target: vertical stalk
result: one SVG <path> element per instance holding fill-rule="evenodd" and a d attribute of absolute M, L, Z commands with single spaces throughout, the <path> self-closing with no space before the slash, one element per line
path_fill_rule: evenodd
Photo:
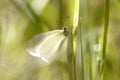
<path fill-rule="evenodd" d="M 80 21 L 80 18 L 79 20 L 79 24 L 78 27 L 79 25 L 80 37 L 80 44 L 81 42 L 80 46 L 81 50 L 80 48 L 81 52 L 80 51 L 81 55 L 80 59 L 81 57 L 81 70 L 82 80 L 84 80 L 84 61 L 83 56 L 84 58 L 83 54 L 83 51 L 82 46 L 83 48 L 82 43 L 82 29 Z"/>
<path fill-rule="evenodd" d="M 107 44 L 107 38 L 108 32 L 109 18 L 109 12 L 110 4 L 110 0 L 106 0 L 105 3 L 105 14 L 104 12 L 105 16 L 104 19 L 105 19 L 104 23 L 105 21 L 104 26 L 104 31 L 103 42 L 103 46 L 102 55 L 102 59 L 105 63 L 105 57 Z M 104 71 L 104 65 L 106 64 L 102 64 L 101 71 L 101 79 L 103 79 L 104 73 L 103 69 Z"/>
<path fill-rule="evenodd" d="M 68 52 L 66 53 L 68 53 L 67 57 L 68 61 L 68 66 L 70 74 L 70 80 L 76 80 L 75 71 L 75 62 L 74 64 L 75 60 L 74 62 L 75 58 L 74 60 L 75 56 L 74 58 L 73 44 L 73 37 L 71 29 L 70 31 L 68 41 Z"/>
<path fill-rule="evenodd" d="M 81 10 L 80 6 L 81 4 L 80 5 L 81 0 L 79 0 L 79 11 L 78 24 L 78 31 L 77 32 L 79 33 L 77 33 L 79 37 L 78 38 L 80 39 L 78 39 L 80 42 L 79 46 L 80 44 L 80 56 L 81 60 L 80 58 L 81 62 L 80 60 L 81 64 L 81 70 L 80 68 L 81 72 L 79 73 L 81 73 L 81 77 L 83 77 L 80 79 L 84 80 L 84 60 L 83 56 L 84 58 L 83 51 L 83 47 L 82 42 L 83 44 L 82 37 L 82 30 L 80 16 L 82 15 L 80 14 Z"/>
<path fill-rule="evenodd" d="M 105 58 L 106 51 L 107 39 L 108 30 L 109 18 L 109 11 L 110 1 L 108 0 L 106 0 L 105 7 L 105 17 L 104 30 L 103 43 L 103 48 L 102 55 L 103 61 Z"/>

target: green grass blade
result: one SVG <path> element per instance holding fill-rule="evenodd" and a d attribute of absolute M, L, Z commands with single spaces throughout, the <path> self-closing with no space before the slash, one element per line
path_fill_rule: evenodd
<path fill-rule="evenodd" d="M 110 6 L 109 8 L 110 4 L 110 1 L 108 0 L 106 0 L 105 9 L 105 17 L 104 30 L 103 42 L 103 46 L 102 57 L 104 61 L 105 57 L 106 51 L 107 39 L 108 31 L 109 19 L 109 10 Z"/>
<path fill-rule="evenodd" d="M 105 20 L 104 23 L 105 21 L 104 26 L 104 31 L 103 42 L 103 46 L 102 55 L 102 59 L 105 63 L 105 57 L 107 46 L 107 37 L 108 33 L 109 19 L 109 12 L 110 4 L 110 0 L 106 0 L 105 3 L 105 18 L 104 16 Z M 103 80 L 104 78 L 104 68 L 105 64 L 102 64 L 101 71 L 101 79 Z"/>
<path fill-rule="evenodd" d="M 76 50 L 76 80 L 84 80 L 84 60 L 83 56 L 84 58 L 83 51 L 83 47 L 82 34 L 82 30 L 80 16 L 81 16 L 80 12 L 81 12 L 80 8 L 80 4 L 81 0 L 79 0 L 79 5 L 75 5 L 79 7 L 78 9 L 80 10 L 75 12 L 77 13 L 75 14 L 78 14 L 78 24 L 77 33 L 77 37 Z M 74 27 L 74 31 L 76 28 L 77 27 Z M 77 2 L 77 1 L 76 0 L 76 2 Z M 76 25 L 76 24 L 75 23 L 75 25 Z"/>

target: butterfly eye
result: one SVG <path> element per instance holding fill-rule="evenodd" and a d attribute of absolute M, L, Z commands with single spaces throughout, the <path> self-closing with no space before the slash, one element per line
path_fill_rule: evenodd
<path fill-rule="evenodd" d="M 64 26 L 63 31 L 64 35 L 67 36 L 68 36 L 69 32 L 69 30 L 65 27 Z"/>

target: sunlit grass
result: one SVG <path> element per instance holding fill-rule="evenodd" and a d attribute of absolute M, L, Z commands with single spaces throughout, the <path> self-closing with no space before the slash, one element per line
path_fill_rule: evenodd
<path fill-rule="evenodd" d="M 119 80 L 120 78 L 119 73 L 120 75 L 120 65 L 119 61 L 120 59 L 119 52 L 120 54 L 119 48 L 120 48 L 119 44 L 120 37 L 119 39 L 120 32 L 119 27 L 120 17 L 119 4 L 120 4 L 119 0 L 109 1 L 111 0 L 43 0 L 24 0 L 26 1 L 20 0 L 5 0 L 0 2 L 0 80 Z M 62 30 L 63 27 L 66 27 L 69 31 L 67 47 L 66 49 L 64 45 L 63 48 L 61 42 L 64 37 L 60 38 L 61 36 L 55 37 L 57 36 L 53 36 L 49 41 L 47 39 L 52 36 L 44 36 L 46 41 L 43 40 L 44 44 L 41 49 L 43 49 L 45 53 L 44 56 L 45 56 L 49 53 L 51 48 L 53 53 L 54 51 L 57 57 L 49 58 L 50 59 L 46 61 L 51 63 L 47 64 L 40 58 L 38 56 L 37 58 L 30 55 L 26 50 L 26 45 L 31 38 L 37 34 L 51 31 L 56 30 Z M 64 55 L 63 57 L 58 59 L 59 55 Z M 68 51 L 65 54 L 64 49 Z M 52 49 L 50 45 L 54 46 Z M 57 48 L 61 46 L 58 51 Z M 37 49 L 39 52 L 39 47 Z"/>

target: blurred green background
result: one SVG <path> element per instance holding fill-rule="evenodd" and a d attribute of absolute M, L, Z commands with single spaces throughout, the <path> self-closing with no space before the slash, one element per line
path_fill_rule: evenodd
<path fill-rule="evenodd" d="M 58 29 L 62 29 L 65 26 L 70 27 L 74 26 L 73 21 L 75 5 L 75 0 L 4 0 L 0 0 L 0 80 L 71 80 L 69 70 L 68 62 L 64 61 L 56 61 L 47 66 L 47 64 L 43 62 L 38 58 L 33 57 L 26 52 L 25 50 L 25 46 L 28 40 L 30 39 L 36 34 L 52 30 Z M 103 32 L 104 16 L 105 0 L 80 0 L 80 8 L 81 12 L 79 13 L 81 18 L 82 29 L 83 51 L 87 54 L 83 55 L 86 56 L 84 65 L 85 69 L 85 78 L 84 80 L 99 80 L 99 74 L 100 73 L 96 74 L 99 69 L 96 69 L 96 59 L 99 59 L 99 56 L 101 56 L 102 43 L 103 37 Z M 105 64 L 105 70 L 104 68 L 105 75 L 103 80 L 120 80 L 120 49 L 119 51 L 120 45 L 120 41 L 119 43 L 120 37 L 120 31 L 119 27 L 120 23 L 120 1 L 118 0 L 111 0 L 110 3 L 109 27 L 107 43 L 107 50 Z M 81 77 L 80 68 L 81 68 L 80 57 L 79 55 L 75 54 L 76 56 L 76 79 L 78 80 L 82 80 L 80 77 Z M 97 50 L 99 46 L 99 49 L 101 49 L 96 51 L 96 44 L 97 46 Z M 92 70 L 93 71 L 89 71 L 89 68 L 91 68 Z M 90 66 L 92 65 L 92 68 Z M 81 35 L 76 35 L 79 36 Z M 80 47 L 75 47 L 78 48 Z"/>

